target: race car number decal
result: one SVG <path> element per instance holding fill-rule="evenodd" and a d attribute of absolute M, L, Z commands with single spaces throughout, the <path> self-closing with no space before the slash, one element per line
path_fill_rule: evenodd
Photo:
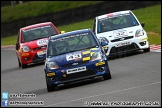
<path fill-rule="evenodd" d="M 70 54 L 66 55 L 66 60 L 68 61 L 72 60 L 81 59 L 82 57 L 81 53 L 73 53 L 75 54 Z"/>
<path fill-rule="evenodd" d="M 47 45 L 48 41 L 47 39 L 42 39 L 44 40 L 38 40 L 37 43 L 38 46 L 42 46 Z"/>
<path fill-rule="evenodd" d="M 120 31 L 114 32 L 115 37 L 126 36 L 127 34 L 126 30 L 122 31 Z"/>

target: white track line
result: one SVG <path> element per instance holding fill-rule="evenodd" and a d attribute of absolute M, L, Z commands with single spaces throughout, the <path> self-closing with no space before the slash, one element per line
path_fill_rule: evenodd
<path fill-rule="evenodd" d="M 101 94 L 90 96 L 81 98 L 68 101 L 57 103 L 45 106 L 42 107 L 45 107 L 54 106 L 55 105 L 67 103 L 80 100 L 94 97 L 105 95 L 114 93 L 119 92 L 120 92 L 124 91 L 138 88 L 152 85 L 162 83 L 160 82 L 154 82 L 156 83 L 152 83 L 144 85 L 133 87 L 125 89 L 115 91 L 111 92 L 109 92 Z"/>

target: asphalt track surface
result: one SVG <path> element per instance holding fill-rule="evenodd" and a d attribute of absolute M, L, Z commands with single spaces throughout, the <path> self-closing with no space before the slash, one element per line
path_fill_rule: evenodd
<path fill-rule="evenodd" d="M 10 102 L 17 101 L 15 102 L 26 101 L 28 102 L 33 101 L 38 102 L 42 101 L 43 105 L 8 105 L 11 107 L 31 107 L 29 106 L 36 107 L 87 107 L 92 106 L 90 107 L 97 106 L 102 106 L 111 107 L 113 106 L 118 107 L 129 104 L 133 106 L 144 106 L 146 107 L 154 105 L 155 106 L 161 106 L 161 52 L 150 52 L 146 53 L 140 52 L 126 55 L 123 57 L 118 57 L 114 59 L 109 59 L 109 65 L 112 77 L 112 79 L 104 81 L 102 78 L 97 78 L 90 80 L 83 81 L 61 86 L 58 87 L 56 91 L 51 92 L 47 92 L 44 71 L 43 72 L 44 62 L 37 65 L 33 65 L 27 68 L 23 69 L 19 68 L 17 60 L 15 50 L 5 50 L 1 49 L 1 92 L 8 92 L 9 95 L 14 94 L 35 94 L 36 98 L 13 98 L 9 97 L 8 101 Z"/>

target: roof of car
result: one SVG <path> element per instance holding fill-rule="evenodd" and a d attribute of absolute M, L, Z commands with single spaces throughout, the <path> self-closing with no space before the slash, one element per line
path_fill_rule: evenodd
<path fill-rule="evenodd" d="M 62 34 L 54 35 L 56 36 L 51 36 L 52 39 L 61 37 L 65 37 L 71 35 L 82 33 L 89 32 L 91 30 L 89 29 L 80 29 L 82 30 L 78 30 L 67 32 Z"/>
<path fill-rule="evenodd" d="M 21 28 L 23 30 L 33 28 L 40 26 L 43 26 L 48 25 L 53 23 L 51 22 L 43 22 L 45 23 L 40 23 L 31 25 Z"/>
<path fill-rule="evenodd" d="M 124 10 L 126 11 L 122 11 L 114 12 L 110 13 L 98 16 L 96 17 L 99 19 L 100 19 L 111 16 L 119 14 L 125 14 L 131 12 L 131 10 Z"/>

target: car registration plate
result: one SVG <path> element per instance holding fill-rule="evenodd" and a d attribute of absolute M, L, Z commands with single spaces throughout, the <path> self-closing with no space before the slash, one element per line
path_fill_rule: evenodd
<path fill-rule="evenodd" d="M 41 51 L 37 52 L 38 57 L 40 55 L 46 54 L 46 50 Z"/>
<path fill-rule="evenodd" d="M 127 45 L 130 45 L 132 43 L 130 41 L 126 41 L 126 42 L 117 43 L 116 46 L 119 47 Z"/>
<path fill-rule="evenodd" d="M 86 69 L 87 71 L 86 66 L 81 67 L 75 68 L 74 68 L 66 70 L 67 74 L 69 74 L 79 72 L 86 71 Z"/>

